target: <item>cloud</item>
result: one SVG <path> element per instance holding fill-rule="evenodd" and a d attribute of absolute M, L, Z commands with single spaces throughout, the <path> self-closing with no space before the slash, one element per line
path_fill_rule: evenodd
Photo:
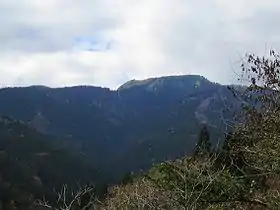
<path fill-rule="evenodd" d="M 280 2 L 276 0 L 238 0 L 234 1 L 216 0 L 205 0 L 202 4 L 194 0 L 121 0 L 117 1 L 111 0 L 50 0 L 46 1 L 28 0 L 2 0 L 0 4 L 0 71 L 0 86 L 29 85 L 38 84 L 52 86 L 66 86 L 82 84 L 88 84 L 115 88 L 129 79 L 144 79 L 150 77 L 177 74 L 200 74 L 214 81 L 225 83 L 236 82 L 232 68 L 238 71 L 238 61 L 245 52 L 252 52 L 263 53 L 267 47 L 279 48 L 279 30 L 276 24 L 280 16 Z"/>

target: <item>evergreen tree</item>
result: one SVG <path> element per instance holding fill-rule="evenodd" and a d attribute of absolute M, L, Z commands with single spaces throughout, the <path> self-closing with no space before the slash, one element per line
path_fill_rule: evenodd
<path fill-rule="evenodd" d="M 125 184 L 123 185 L 130 183 L 134 182 L 133 181 L 134 174 L 131 172 L 127 172 L 124 176 L 121 181 L 121 184 Z"/>
<path fill-rule="evenodd" d="M 210 154 L 211 150 L 211 145 L 209 132 L 206 124 L 204 124 L 202 128 L 198 137 L 198 140 L 196 146 L 194 156 L 200 155 L 204 156 L 205 155 Z"/>

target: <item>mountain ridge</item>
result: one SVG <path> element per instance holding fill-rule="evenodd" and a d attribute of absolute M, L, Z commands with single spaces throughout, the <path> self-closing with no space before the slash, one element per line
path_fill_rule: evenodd
<path fill-rule="evenodd" d="M 150 78 L 141 80 L 136 80 L 134 79 L 127 82 L 120 86 L 117 90 L 125 89 L 126 88 L 130 88 L 135 86 L 152 85 L 152 83 L 160 81 L 173 80 L 179 80 L 181 81 L 185 79 L 190 79 L 203 80 L 201 79 L 208 80 L 204 77 L 199 75 L 172 75 L 174 76 L 170 76 L 154 77 Z"/>
<path fill-rule="evenodd" d="M 147 170 L 152 164 L 160 162 L 168 158 L 173 159 L 191 152 L 196 142 L 195 136 L 199 131 L 200 123 L 206 121 L 211 127 L 213 143 L 216 144 L 218 136 L 222 133 L 222 129 L 218 130 L 214 127 L 220 127 L 220 112 L 225 102 L 233 100 L 226 86 L 211 82 L 202 76 L 194 75 L 186 75 L 182 76 L 172 76 L 153 78 L 138 85 L 133 85 L 125 88 L 125 84 L 116 91 L 106 88 L 91 86 L 77 86 L 61 88 L 52 88 L 36 86 L 0 89 L 0 115 L 6 115 L 12 118 L 29 124 L 41 132 L 62 138 L 71 145 L 78 148 L 84 153 L 89 155 L 93 163 L 114 177 L 121 177 L 123 173 L 130 171 Z"/>

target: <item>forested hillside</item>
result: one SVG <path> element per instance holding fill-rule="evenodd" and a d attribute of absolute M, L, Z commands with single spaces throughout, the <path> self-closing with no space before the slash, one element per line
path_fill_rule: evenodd
<path fill-rule="evenodd" d="M 231 131 L 226 134 L 222 147 L 213 149 L 211 143 L 207 124 L 202 126 L 193 155 L 159 164 L 140 176 L 127 177 L 126 182 L 121 185 L 109 188 L 107 198 L 102 202 L 92 202 L 91 209 L 208 209 L 220 210 L 225 209 L 280 209 L 280 145 L 279 141 L 280 135 L 280 113 L 279 109 L 280 105 L 280 56 L 273 51 L 270 51 L 269 57 L 260 57 L 250 54 L 245 57 L 245 61 L 241 64 L 242 74 L 252 82 L 244 91 L 240 92 L 233 89 L 232 92 L 236 99 L 241 100 L 241 108 L 235 117 L 239 119 L 233 126 Z"/>
<path fill-rule="evenodd" d="M 91 163 L 83 156 L 67 149 L 63 145 L 62 141 L 53 137 L 44 135 L 39 133 L 22 122 L 3 117 L 5 118 L 0 118 L 0 204 L 6 208 L 10 205 L 15 206 L 20 209 L 28 206 L 37 199 L 44 197 L 50 201 L 55 201 L 56 197 L 54 192 L 61 190 L 64 184 L 68 184 L 68 190 L 73 190 L 91 183 L 98 184 L 97 180 L 101 183 L 101 175 L 97 169 L 93 168 Z"/>
<path fill-rule="evenodd" d="M 243 72 L 251 81 L 251 85 L 246 87 L 232 86 L 227 87 L 211 82 L 201 76 L 182 76 L 155 78 L 143 81 L 131 81 L 123 85 L 116 91 L 93 87 L 78 87 L 53 89 L 45 87 L 10 88 L 0 89 L 0 112 L 3 116 L 0 120 L 0 178 L 1 205 L 8 209 L 28 209 L 33 208 L 78 210 L 85 209 L 222 209 L 226 208 L 237 209 L 279 209 L 279 170 L 279 80 L 279 56 L 272 51 L 269 58 L 262 58 L 248 54 L 246 66 L 242 63 L 241 68 Z"/>
<path fill-rule="evenodd" d="M 85 86 L 62 88 L 51 88 L 40 86 L 33 86 L 25 88 L 6 88 L 0 90 L 0 115 L 8 116 L 16 120 L 21 120 L 34 128 L 39 132 L 64 139 L 65 146 L 81 152 L 89 156 L 93 165 L 102 170 L 108 175 L 108 179 L 118 181 L 126 173 L 132 171 L 139 171 L 148 169 L 154 164 L 170 159 L 181 157 L 186 154 L 191 154 L 194 148 L 197 134 L 201 123 L 208 123 L 213 147 L 220 141 L 234 107 L 234 99 L 226 87 L 209 81 L 203 77 L 195 75 L 187 75 L 185 76 L 178 76 L 155 78 L 143 81 L 131 81 L 121 86 L 118 90 L 114 91 L 104 88 Z M 230 108 L 226 105 L 231 104 Z"/>

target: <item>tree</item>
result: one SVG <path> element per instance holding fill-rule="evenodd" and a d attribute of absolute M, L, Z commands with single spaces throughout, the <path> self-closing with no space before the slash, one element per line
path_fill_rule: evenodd
<path fill-rule="evenodd" d="M 209 155 L 211 151 L 211 145 L 209 132 L 206 124 L 205 123 L 202 127 L 202 128 L 198 137 L 197 145 L 196 146 L 194 155 L 196 156 L 199 155 Z"/>
<path fill-rule="evenodd" d="M 121 181 L 121 184 L 125 185 L 129 183 L 132 183 L 133 182 L 134 174 L 131 172 L 127 172 L 123 177 Z"/>
<path fill-rule="evenodd" d="M 255 196 L 264 201 L 272 209 L 280 209 L 280 197 L 279 193 L 280 179 L 280 89 L 280 55 L 271 50 L 268 56 L 257 56 L 253 54 L 247 54 L 241 66 L 242 70 L 241 80 L 248 79 L 249 84 L 244 91 L 235 91 L 235 95 L 242 99 L 243 105 L 243 110 L 238 117 L 240 122 L 234 126 L 233 134 L 224 147 L 227 151 L 227 156 L 232 164 L 242 175 L 241 177 L 250 181 L 255 187 L 251 189 Z"/>

